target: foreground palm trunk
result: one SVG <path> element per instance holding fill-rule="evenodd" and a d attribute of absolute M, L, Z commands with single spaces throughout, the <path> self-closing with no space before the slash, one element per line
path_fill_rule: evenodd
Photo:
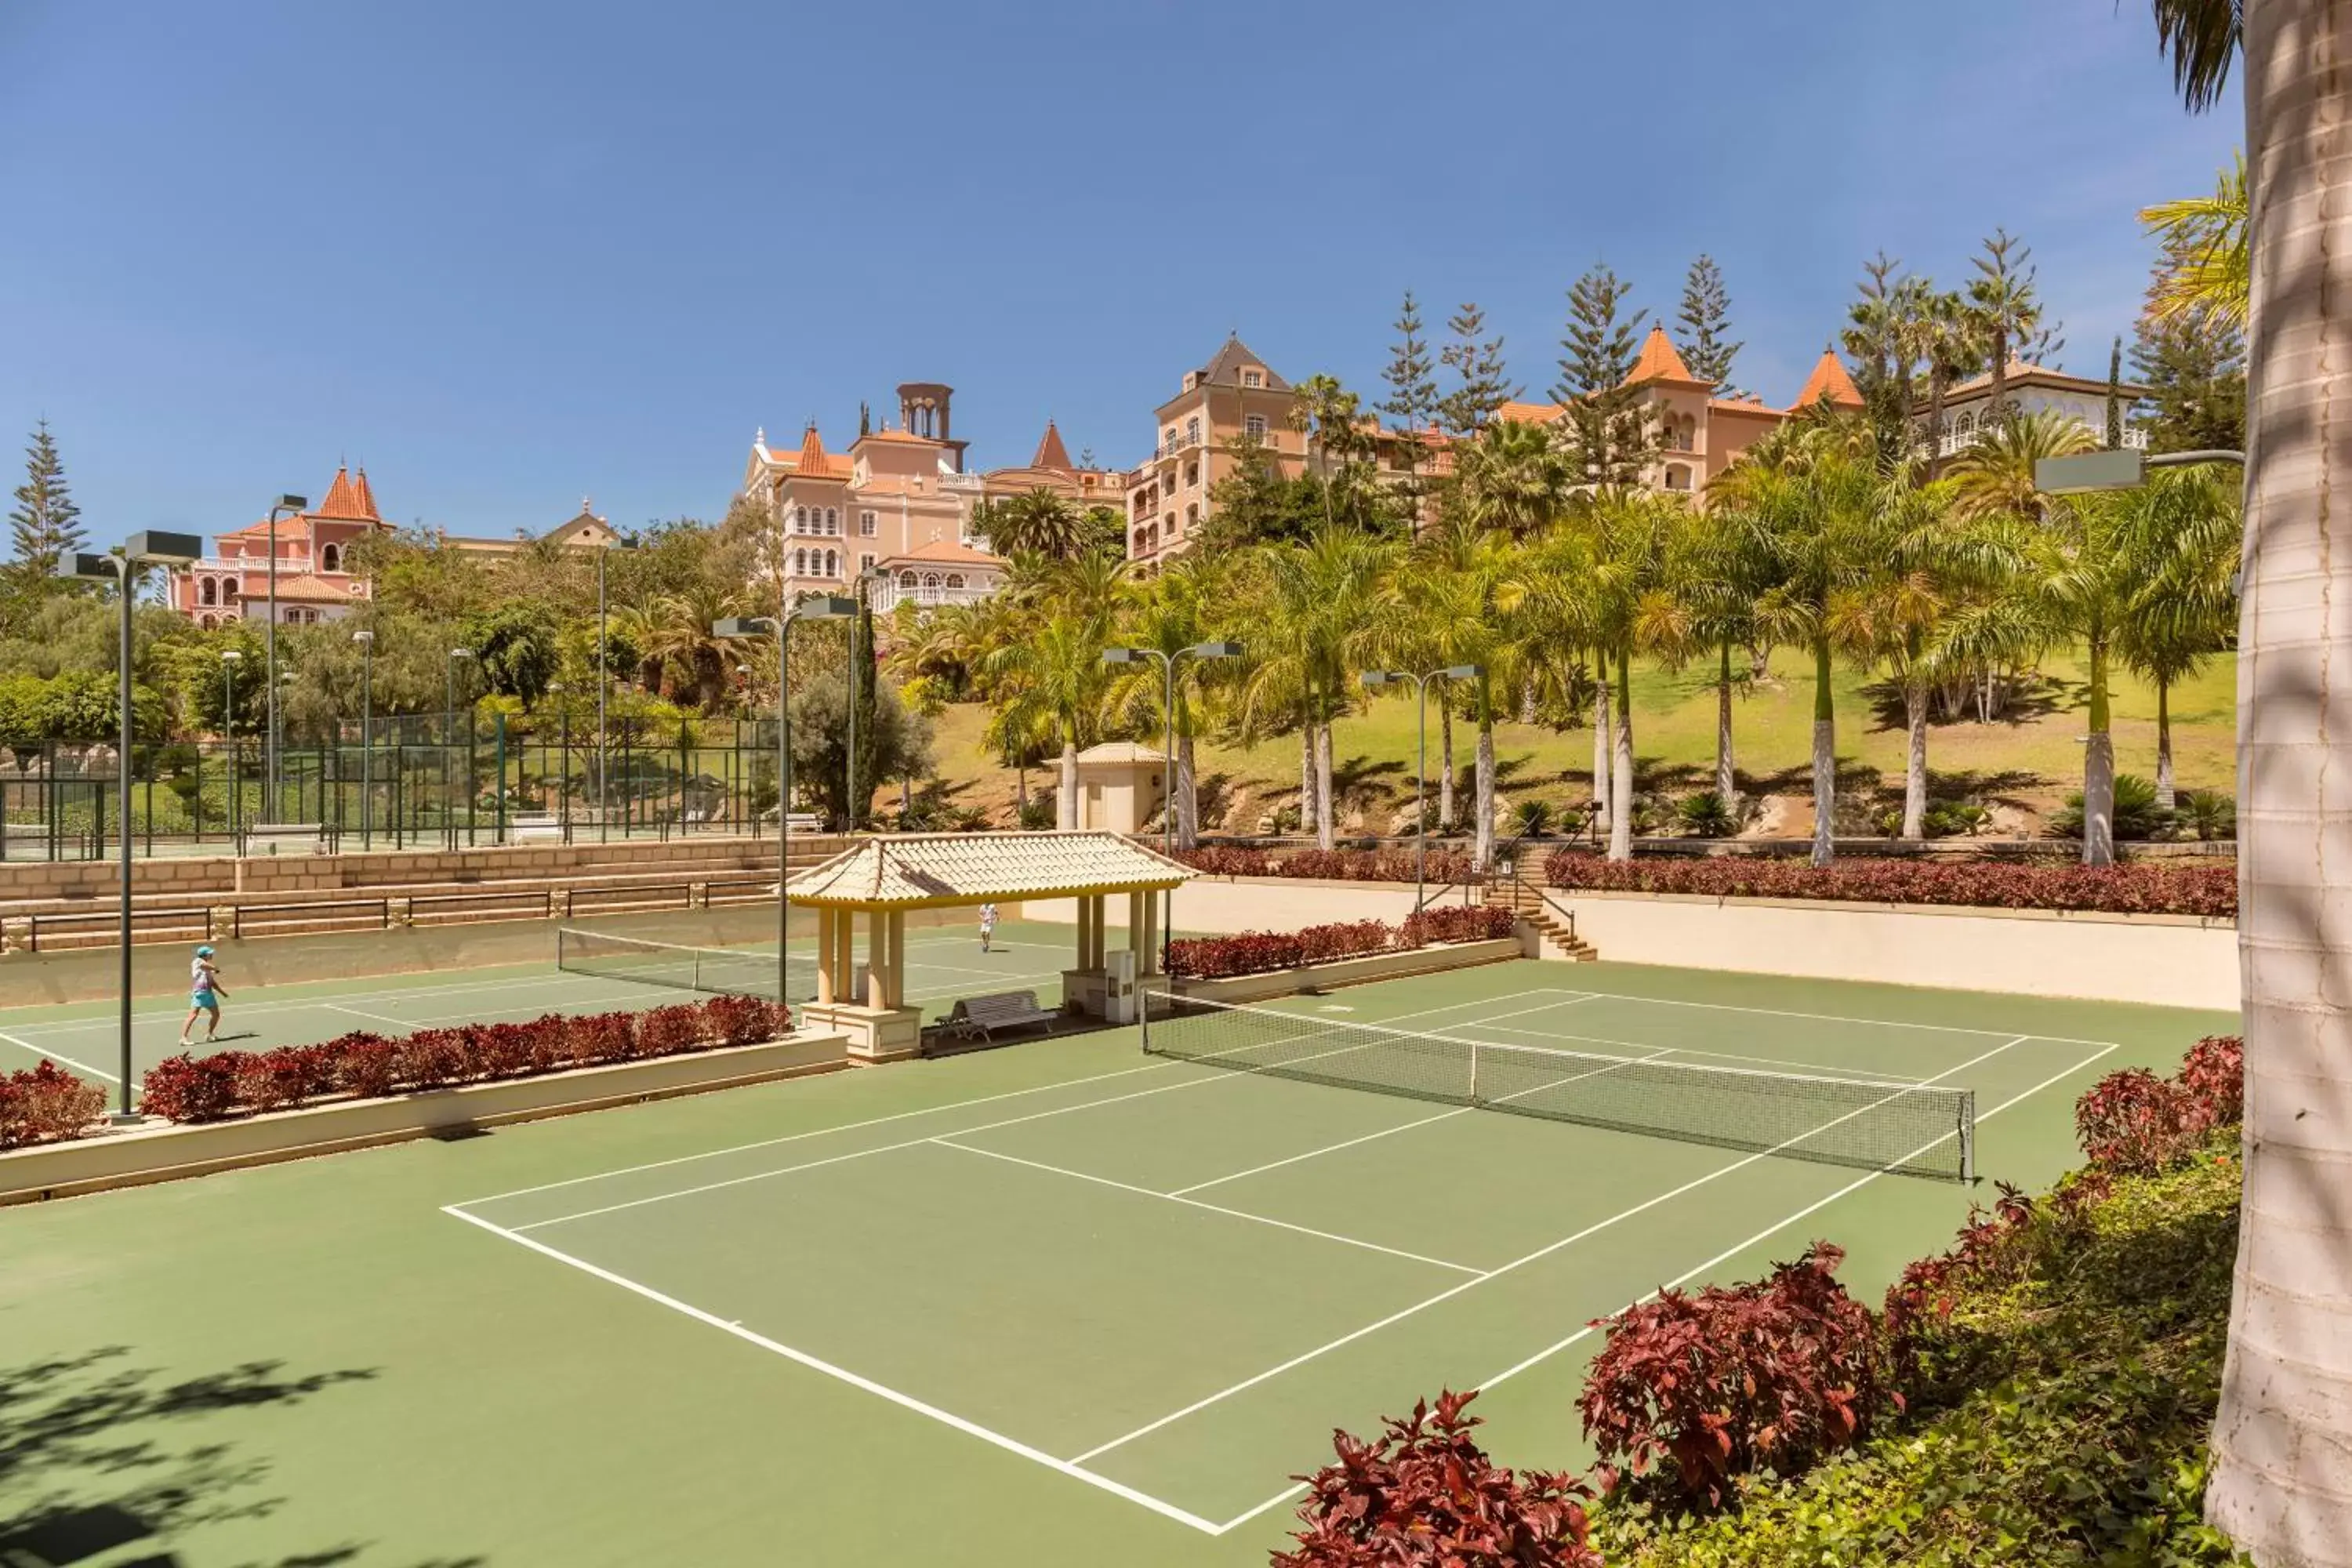
<path fill-rule="evenodd" d="M 1605 657 L 1599 662 L 1593 709 L 1593 801 L 1599 826 L 1609 826 L 1612 816 L 1611 754 L 1612 750 L 1612 706 L 1608 667 Z"/>
<path fill-rule="evenodd" d="M 1928 691 L 1915 679 L 1906 684 L 1906 757 L 1905 794 L 1900 837 L 1915 841 L 1924 837 L 1924 816 L 1927 800 L 1927 761 Z"/>
<path fill-rule="evenodd" d="M 1731 808 L 1736 792 L 1736 774 L 1733 746 L 1731 646 L 1727 640 L 1721 645 L 1717 688 L 1717 703 L 1716 793 L 1727 809 Z"/>
<path fill-rule="evenodd" d="M 1175 813 L 1174 828 L 1177 847 L 1190 851 L 1198 846 L 1198 805 L 1193 737 L 1187 734 L 1180 737 L 1176 747 L 1174 789 L 1171 806 Z"/>
<path fill-rule="evenodd" d="M 2095 626 L 2089 650 L 2090 672 L 2083 805 L 2083 864 L 2105 867 L 2114 861 L 2114 756 L 2107 684 L 2108 656 L 2104 637 Z"/>
<path fill-rule="evenodd" d="M 1481 712 L 1476 740 L 1474 791 L 1475 837 L 1473 860 L 1482 872 L 1491 865 L 1495 838 L 1495 816 L 1496 755 L 1491 718 Z"/>
<path fill-rule="evenodd" d="M 1815 647 L 1815 705 L 1811 748 L 1811 781 L 1816 816 L 1811 862 L 1817 867 L 1829 865 L 1834 858 L 1835 764 L 1834 710 L 1832 685 L 1832 653 L 1827 640 L 1820 640 Z"/>
<path fill-rule="evenodd" d="M 1318 847 L 1328 850 L 1335 847 L 1335 805 L 1333 782 L 1332 726 L 1327 721 L 1318 725 L 1316 731 L 1317 836 Z"/>
<path fill-rule="evenodd" d="M 1081 826 L 1078 815 L 1078 773 L 1076 762 L 1076 748 L 1074 742 L 1066 740 L 1059 758 L 1058 799 L 1058 826 L 1067 830 Z"/>
<path fill-rule="evenodd" d="M 1441 726 L 1441 762 L 1442 773 L 1440 784 L 1439 822 L 1442 831 L 1452 832 L 1456 819 L 1456 785 L 1453 718 L 1450 703 L 1441 692 L 1440 704 Z"/>
<path fill-rule="evenodd" d="M 1630 655 L 1620 655 L 1612 762 L 1612 798 L 1609 858 L 1623 862 L 1632 859 L 1633 799 L 1635 774 L 1630 696 Z"/>
<path fill-rule="evenodd" d="M 2173 811 L 2178 805 L 2176 781 L 2168 707 L 2168 680 L 2159 679 L 2157 683 L 2157 702 L 2158 756 L 2154 802 L 2159 810 Z"/>
<path fill-rule="evenodd" d="M 1311 831 L 1318 817 L 1315 743 L 1315 726 L 1311 720 L 1303 722 L 1300 729 L 1301 749 L 1301 782 L 1299 798 L 1299 820 L 1297 832 L 1303 835 Z"/>
<path fill-rule="evenodd" d="M 2352 530 L 2337 522 L 2352 487 L 2352 405 L 2338 394 L 2352 357 L 2352 317 L 2336 307 L 2352 297 L 2352 148 L 2347 148 L 2346 71 L 2352 70 L 2352 6 L 2332 0 L 2248 0 L 2244 55 L 2254 262 L 2244 582 L 2239 665 L 2240 936 L 2246 1048 L 2245 1190 L 2207 1515 L 2265 1568 L 2352 1563 L 2352 825 L 2342 782 L 2352 777 Z"/>

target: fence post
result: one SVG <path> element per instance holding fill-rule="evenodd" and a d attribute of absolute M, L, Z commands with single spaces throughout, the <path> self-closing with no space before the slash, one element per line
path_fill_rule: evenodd
<path fill-rule="evenodd" d="M 507 841 L 507 787 L 506 784 L 507 758 L 507 737 L 506 716 L 502 709 L 496 716 L 496 806 L 495 818 L 497 845 L 504 845 Z"/>

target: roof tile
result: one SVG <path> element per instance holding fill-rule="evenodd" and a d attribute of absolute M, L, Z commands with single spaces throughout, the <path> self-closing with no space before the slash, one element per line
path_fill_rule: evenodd
<path fill-rule="evenodd" d="M 1081 893 L 1171 888 L 1191 879 L 1195 873 L 1114 833 L 1079 831 L 893 836 L 866 840 L 793 878 L 785 889 L 790 899 L 807 904 L 838 908 L 897 908 L 975 904 L 997 899 L 1067 896 Z"/>

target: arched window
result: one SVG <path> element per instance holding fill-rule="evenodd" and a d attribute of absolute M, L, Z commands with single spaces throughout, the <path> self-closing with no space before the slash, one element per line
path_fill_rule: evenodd
<path fill-rule="evenodd" d="M 239 596 L 239 590 L 236 580 L 232 578 L 223 578 L 220 583 L 220 590 L 221 603 L 225 605 L 236 604 Z"/>
<path fill-rule="evenodd" d="M 824 572 L 826 576 L 837 576 L 839 573 L 837 552 L 832 550 L 828 550 L 824 552 Z"/>
<path fill-rule="evenodd" d="M 1969 434 L 1975 430 L 1977 422 L 1975 409 L 1964 410 L 1954 423 L 1954 429 L 1957 434 Z"/>
<path fill-rule="evenodd" d="M 215 578 L 205 577 L 198 581 L 198 603 L 204 605 L 213 605 L 218 604 L 217 584 Z"/>
<path fill-rule="evenodd" d="M 967 584 L 961 574 L 950 574 L 946 580 L 946 586 L 952 590 L 963 589 Z"/>
<path fill-rule="evenodd" d="M 922 585 L 926 590 L 936 590 L 940 584 L 939 574 L 935 573 L 926 573 L 923 577 Z"/>
<path fill-rule="evenodd" d="M 794 513 L 793 531 L 798 533 L 806 533 L 808 521 L 806 507 L 797 507 Z"/>
<path fill-rule="evenodd" d="M 793 575 L 797 576 L 805 575 L 807 572 L 806 551 L 797 549 L 793 553 Z"/>
<path fill-rule="evenodd" d="M 902 590 L 912 591 L 918 586 L 917 574 L 910 570 L 905 570 L 900 574 L 899 584 Z"/>
<path fill-rule="evenodd" d="M 204 615 L 199 619 L 199 625 L 204 629 L 214 629 L 217 624 L 217 618 L 211 615 Z"/>
<path fill-rule="evenodd" d="M 829 535 L 837 535 L 839 532 L 838 510 L 834 508 L 826 508 L 825 512 L 825 532 Z"/>
<path fill-rule="evenodd" d="M 340 572 L 341 562 L 340 547 L 332 542 L 321 546 L 320 556 L 320 569 L 323 572 L 331 574 Z"/>
<path fill-rule="evenodd" d="M 1691 470 L 1681 465 L 1669 465 L 1664 471 L 1665 488 L 1671 491 L 1688 491 L 1691 487 Z"/>

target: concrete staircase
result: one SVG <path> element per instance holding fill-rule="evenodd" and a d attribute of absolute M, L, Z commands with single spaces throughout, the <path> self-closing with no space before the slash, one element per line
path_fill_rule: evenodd
<path fill-rule="evenodd" d="M 1540 890 L 1515 879 L 1509 881 L 1489 880 L 1485 889 L 1484 901 L 1488 908 L 1508 908 L 1520 922 L 1534 929 L 1544 950 L 1573 962 L 1594 962 L 1600 957 L 1596 947 L 1577 936 L 1572 921 L 1545 899 Z"/>

